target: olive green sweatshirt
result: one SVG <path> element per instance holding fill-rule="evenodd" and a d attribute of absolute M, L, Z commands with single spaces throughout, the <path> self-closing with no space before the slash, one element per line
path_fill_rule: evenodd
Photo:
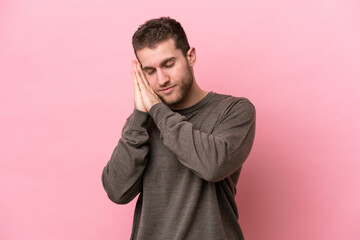
<path fill-rule="evenodd" d="M 255 132 L 255 107 L 245 98 L 240 98 L 209 92 L 202 100 L 193 106 L 186 109 L 176 111 L 172 110 L 163 103 L 159 103 L 153 106 L 148 113 L 142 112 L 135 109 L 124 125 L 121 138 L 102 174 L 102 181 L 109 198 L 115 203 L 126 204 L 139 194 L 135 211 L 131 239 L 144 240 L 182 240 L 186 239 L 197 240 L 217 240 L 228 239 L 235 240 L 244 239 L 238 220 L 238 212 L 235 200 L 236 186 L 243 163 L 249 154 L 253 143 Z"/>

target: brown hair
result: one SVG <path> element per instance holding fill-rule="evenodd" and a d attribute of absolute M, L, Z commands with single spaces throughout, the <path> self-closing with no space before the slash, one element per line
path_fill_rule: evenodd
<path fill-rule="evenodd" d="M 152 48 L 156 46 L 160 42 L 171 38 L 174 40 L 176 48 L 180 49 L 185 57 L 187 52 L 190 48 L 185 32 L 180 23 L 175 20 L 168 17 L 160 17 L 162 18 L 153 19 L 149 20 L 139 27 L 132 37 L 132 42 L 135 54 L 136 56 L 136 51 L 142 49 L 146 47 Z"/>

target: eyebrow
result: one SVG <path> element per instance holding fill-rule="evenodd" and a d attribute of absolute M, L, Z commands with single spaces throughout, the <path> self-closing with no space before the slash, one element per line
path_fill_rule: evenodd
<path fill-rule="evenodd" d="M 162 67 L 166 65 L 169 61 L 172 61 L 176 59 L 176 57 L 171 57 L 169 58 L 168 58 L 164 60 L 160 63 L 160 67 Z M 155 67 L 146 66 L 141 68 L 144 70 L 153 70 L 154 68 Z"/>

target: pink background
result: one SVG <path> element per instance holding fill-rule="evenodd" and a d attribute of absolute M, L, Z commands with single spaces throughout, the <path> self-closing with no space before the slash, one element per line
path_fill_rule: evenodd
<path fill-rule="evenodd" d="M 130 239 L 134 201 L 128 205 L 116 205 L 109 201 L 101 185 L 100 175 L 118 140 L 123 124 L 133 107 L 130 62 L 134 57 L 131 45 L 131 37 L 137 26 L 152 17 L 170 16 L 179 20 L 187 32 L 190 44 L 197 49 L 198 58 L 195 71 L 199 84 L 206 90 L 248 97 L 257 107 L 257 133 L 253 151 L 244 166 L 238 187 L 237 199 L 240 215 L 240 222 L 247 240 L 360 239 L 360 173 L 359 149 L 360 127 L 360 2 L 356 0 L 312 0 L 194 1 L 101 1 L 79 0 L 49 1 L 1 0 L 0 6 L 0 239 Z"/>

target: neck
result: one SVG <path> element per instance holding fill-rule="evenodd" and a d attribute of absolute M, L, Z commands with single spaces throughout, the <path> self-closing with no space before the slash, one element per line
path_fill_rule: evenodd
<path fill-rule="evenodd" d="M 184 109 L 190 107 L 194 105 L 204 98 L 207 94 L 208 92 L 205 91 L 200 88 L 194 78 L 193 84 L 186 96 L 183 102 L 180 103 L 175 106 L 170 106 L 171 109 L 176 110 Z"/>

